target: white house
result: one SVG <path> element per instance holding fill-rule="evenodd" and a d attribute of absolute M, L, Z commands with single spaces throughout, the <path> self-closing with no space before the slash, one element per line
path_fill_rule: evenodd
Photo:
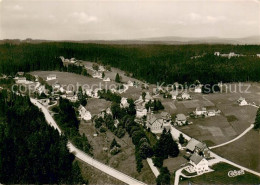
<path fill-rule="evenodd" d="M 220 56 L 220 52 L 214 52 L 215 57 L 216 56 Z"/>
<path fill-rule="evenodd" d="M 212 117 L 216 115 L 216 111 L 214 110 L 208 110 L 207 115 L 207 116 Z"/>
<path fill-rule="evenodd" d="M 66 91 L 66 99 L 70 100 L 72 102 L 76 102 L 78 100 L 78 96 L 73 94 L 75 93 L 72 91 Z"/>
<path fill-rule="evenodd" d="M 190 158 L 190 163 L 193 167 L 194 169 L 197 173 L 198 174 L 203 174 L 203 173 L 208 171 L 209 169 L 208 165 L 208 161 L 203 157 L 199 155 L 196 153 L 194 153 Z"/>
<path fill-rule="evenodd" d="M 127 98 L 123 97 L 122 96 L 120 106 L 121 108 L 125 108 L 129 107 L 129 103 L 127 102 Z"/>
<path fill-rule="evenodd" d="M 187 119 L 187 117 L 183 114 L 177 114 L 176 117 L 175 121 L 175 125 L 181 126 L 186 123 Z"/>
<path fill-rule="evenodd" d="M 109 77 L 103 79 L 104 82 L 108 82 L 111 81 Z"/>
<path fill-rule="evenodd" d="M 51 80 L 55 80 L 57 78 L 55 74 L 51 74 L 47 76 L 47 81 Z"/>
<path fill-rule="evenodd" d="M 144 106 L 140 105 L 136 106 L 136 117 L 138 118 L 142 118 L 142 117 L 147 115 L 147 110 Z"/>
<path fill-rule="evenodd" d="M 181 94 L 181 98 L 184 100 L 192 99 L 191 98 L 191 96 L 186 92 L 184 92 Z"/>
<path fill-rule="evenodd" d="M 195 93 L 202 93 L 202 85 L 200 84 L 201 85 L 197 85 L 194 90 Z"/>
<path fill-rule="evenodd" d="M 24 77 L 18 77 L 16 81 L 16 83 L 26 83 L 26 78 Z"/>
<path fill-rule="evenodd" d="M 164 114 L 166 113 L 160 114 L 156 114 L 156 115 L 151 112 L 151 110 L 149 110 L 147 114 L 147 119 L 146 126 L 151 129 L 149 130 L 153 133 L 161 133 L 165 127 L 166 130 L 170 130 L 171 126 L 170 124 L 169 117 L 165 115 Z"/>
<path fill-rule="evenodd" d="M 147 93 L 146 91 L 145 102 L 149 102 L 150 100 L 153 101 L 153 99 L 148 91 Z"/>
<path fill-rule="evenodd" d="M 93 78 L 97 78 L 102 79 L 102 73 L 96 72 L 94 72 L 93 77 Z"/>
<path fill-rule="evenodd" d="M 173 100 L 176 100 L 178 95 L 178 91 L 171 91 L 170 93 L 172 97 Z"/>
<path fill-rule="evenodd" d="M 132 87 L 133 85 L 134 87 L 134 83 L 133 82 L 129 80 L 127 83 L 127 85 Z"/>
<path fill-rule="evenodd" d="M 246 102 L 245 98 L 241 97 L 236 101 L 238 102 L 240 106 L 248 105 L 247 100 Z"/>
<path fill-rule="evenodd" d="M 104 66 L 101 66 L 100 64 L 98 71 L 102 72 L 106 71 L 105 70 Z"/>
<path fill-rule="evenodd" d="M 206 115 L 207 113 L 207 111 L 205 107 L 197 107 L 194 113 L 196 114 L 194 115 L 201 116 L 202 115 Z"/>
<path fill-rule="evenodd" d="M 80 105 L 78 109 L 81 120 L 82 119 L 86 121 L 92 120 L 91 119 L 92 117 L 90 112 L 86 110 L 86 108 L 81 105 Z"/>
<path fill-rule="evenodd" d="M 146 126 L 151 129 L 149 130 L 153 133 L 161 133 L 163 129 L 163 119 L 159 118 L 154 115 L 148 115 L 147 113 L 147 122 Z"/>

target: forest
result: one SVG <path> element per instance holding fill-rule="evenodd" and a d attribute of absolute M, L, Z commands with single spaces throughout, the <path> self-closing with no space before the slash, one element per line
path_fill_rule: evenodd
<path fill-rule="evenodd" d="M 260 81 L 260 58 L 255 55 L 260 52 L 260 46 L 256 45 L 209 45 L 205 44 L 195 45 L 127 45 L 95 44 L 74 43 L 62 42 L 47 42 L 45 43 L 32 44 L 26 43 L 16 44 L 6 43 L 0 45 L 0 73 L 9 74 L 13 74 L 18 71 L 51 70 L 69 70 L 64 68 L 59 57 L 63 56 L 66 58 L 75 58 L 79 60 L 91 61 L 119 68 L 129 73 L 134 77 L 152 83 L 161 82 L 170 83 L 177 82 L 182 83 L 186 82 L 191 83 L 198 79 L 202 83 L 232 82 L 243 81 Z M 226 58 L 228 57 L 219 57 L 214 55 L 215 50 L 221 53 L 227 53 L 234 52 L 245 56 Z M 87 75 L 86 72 L 76 69 L 71 69 L 83 74 Z"/>
<path fill-rule="evenodd" d="M 67 140 L 64 136 L 60 136 L 57 130 L 48 125 L 45 120 L 43 113 L 39 111 L 39 109 L 31 103 L 29 97 L 16 95 L 11 93 L 6 90 L 2 90 L 0 93 L 0 182 L 6 184 L 77 184 L 88 183 L 82 178 L 78 162 L 74 160 L 74 156 L 70 154 L 66 146 Z"/>

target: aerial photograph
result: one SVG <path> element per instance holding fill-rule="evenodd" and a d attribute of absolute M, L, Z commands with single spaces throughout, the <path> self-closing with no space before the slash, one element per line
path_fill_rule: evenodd
<path fill-rule="evenodd" d="M 260 0 L 0 0 L 0 184 L 74 184 L 97 185 L 260 185 Z"/>

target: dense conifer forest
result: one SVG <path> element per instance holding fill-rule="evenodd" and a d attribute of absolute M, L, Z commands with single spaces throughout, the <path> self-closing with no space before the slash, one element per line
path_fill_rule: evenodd
<path fill-rule="evenodd" d="M 250 81 L 260 81 L 260 59 L 255 55 L 260 52 L 260 46 L 254 45 L 208 45 L 204 44 L 198 45 L 114 45 L 92 44 L 57 42 L 49 42 L 51 43 L 27 44 L 29 43 L 13 44 L 7 43 L 0 45 L 0 73 L 11 74 L 20 71 L 47 70 L 64 70 L 62 63 L 58 56 L 63 56 L 66 58 L 75 58 L 80 60 L 84 60 L 98 62 L 115 67 L 119 68 L 134 75 L 132 76 L 151 83 L 161 82 L 172 83 L 176 81 L 181 83 L 186 82 L 192 83 L 198 79 L 203 83 L 215 83 L 220 81 L 225 82 Z M 228 58 L 226 57 L 219 57 L 214 55 L 215 50 L 221 53 L 227 53 L 234 52 L 245 56 Z"/>
<path fill-rule="evenodd" d="M 57 130 L 55 130 L 50 126 L 46 122 L 43 114 L 30 102 L 29 97 L 18 96 L 10 93 L 3 89 L 0 93 L 0 182 L 7 184 L 50 184 L 67 184 L 88 183 L 83 180 L 78 164 L 74 159 L 74 155 L 70 154 L 66 146 L 67 140 L 64 136 L 60 136 Z"/>

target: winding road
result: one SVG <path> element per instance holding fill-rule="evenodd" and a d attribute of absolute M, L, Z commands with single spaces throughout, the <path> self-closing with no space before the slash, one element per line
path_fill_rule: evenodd
<path fill-rule="evenodd" d="M 69 151 L 75 155 L 76 157 L 90 165 L 111 176 L 127 184 L 134 185 L 144 185 L 146 184 L 142 182 L 119 171 L 115 169 L 96 160 L 92 157 L 75 147 L 69 140 L 67 146 L 69 150 Z M 61 129 L 60 129 L 55 121 L 50 114 L 46 107 L 45 107 L 36 100 L 37 99 L 30 98 L 31 102 L 39 108 L 43 113 L 48 124 L 49 124 L 56 129 L 57 129 L 60 134 L 62 133 Z"/>

